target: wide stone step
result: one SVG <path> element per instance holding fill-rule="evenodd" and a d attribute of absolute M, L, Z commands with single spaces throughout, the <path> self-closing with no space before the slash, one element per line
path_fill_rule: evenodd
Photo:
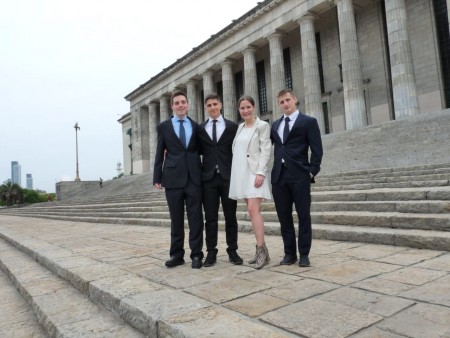
<path fill-rule="evenodd" d="M 336 201 L 401 201 L 424 200 L 450 200 L 450 186 L 448 187 L 428 187 L 406 188 L 398 188 L 394 189 L 390 188 L 363 190 L 353 190 L 331 191 L 321 192 L 315 191 L 311 193 L 313 202 Z"/>
<path fill-rule="evenodd" d="M 0 270 L 0 297 L 1 301 L 0 308 L 1 317 L 0 324 L 0 337 L 9 337 L 26 338 L 30 337 L 39 338 L 46 338 L 50 336 L 47 333 L 39 323 L 33 312 L 15 287 L 11 283 L 5 274 Z"/>
<path fill-rule="evenodd" d="M 285 337 L 283 330 L 226 309 L 220 304 L 220 300 L 216 303 L 163 284 L 158 278 L 142 277 L 125 269 L 82 255 L 40 239 L 4 230 L 0 235 L 3 239 L 0 243 L 0 252 L 7 252 L 4 264 L 15 280 L 19 280 L 24 286 L 20 288 L 25 294 L 38 294 L 28 297 L 44 323 L 51 331 L 50 336 L 73 337 L 143 337 L 142 332 L 147 337 L 203 337 L 216 336 L 239 337 L 244 331 L 247 337 Z M 175 273 L 180 273 L 180 269 L 170 272 L 159 263 L 153 266 L 155 273 L 166 275 Z M 149 262 L 160 261 L 147 255 L 138 257 Z M 52 279 L 50 271 L 63 278 Z M 194 272 L 189 267 L 189 273 L 181 273 L 187 277 Z M 255 291 L 260 291 L 270 287 L 265 285 Z M 99 307 L 91 302 L 98 303 L 109 311 Z M 20 252 L 8 245 L 3 240 L 16 247 Z M 220 334 L 227 327 L 225 336 Z M 98 254 L 109 254 L 104 250 Z M 34 268 L 37 272 L 29 272 Z M 35 257 L 35 261 L 29 257 Z"/>
<path fill-rule="evenodd" d="M 365 169 L 350 171 L 330 173 L 320 173 L 321 177 L 326 178 L 332 179 L 342 177 L 372 177 L 395 176 L 420 175 L 439 174 L 443 174 L 450 173 L 450 163 L 440 163 L 442 164 L 425 165 L 401 167 L 393 167 L 369 169 Z"/>
<path fill-rule="evenodd" d="M 336 186 L 343 186 L 360 184 L 387 185 L 394 187 L 398 184 L 407 183 L 411 183 L 412 186 L 419 186 L 426 185 L 430 186 L 441 185 L 449 185 L 450 173 L 439 174 L 406 176 L 391 176 L 369 177 L 360 177 L 354 178 L 342 177 L 336 178 L 332 180 L 328 179 L 323 179 L 318 175 L 316 181 L 316 187 L 321 187 L 325 186 L 329 187 Z"/>
<path fill-rule="evenodd" d="M 331 211 L 321 212 L 313 211 L 311 215 L 313 223 L 350 225 L 395 228 L 424 229 L 446 231 L 450 231 L 450 214 L 419 214 L 415 213 L 383 212 L 349 211 Z M 70 213 L 52 213 L 48 212 L 44 214 L 31 213 L 29 214 L 18 214 L 23 216 L 26 215 L 34 217 L 47 216 L 76 217 L 104 219 L 116 218 L 123 219 L 126 225 L 129 219 L 141 219 L 145 220 L 150 219 L 163 219 L 170 220 L 170 214 L 166 211 L 161 212 L 103 212 L 81 213 L 74 212 Z M 275 211 L 266 211 L 262 214 L 266 222 L 278 222 L 278 217 Z M 239 211 L 237 214 L 237 220 L 251 220 L 247 212 Z M 224 216 L 220 214 L 219 219 L 224 221 Z"/>
<path fill-rule="evenodd" d="M 390 183 L 355 183 L 343 185 L 343 184 L 339 185 L 323 186 L 314 187 L 313 190 L 316 191 L 326 191 L 349 190 L 363 190 L 385 188 L 411 188 L 415 187 L 450 186 L 450 180 L 436 180 L 434 181 L 410 181 Z"/>
<path fill-rule="evenodd" d="M 398 228 L 361 225 L 324 224 L 319 222 L 313 221 L 313 234 L 315 238 L 346 241 L 351 241 L 404 246 L 416 248 L 426 248 L 436 250 L 450 251 L 450 231 L 429 230 L 425 230 L 414 228 Z M 170 228 L 170 219 L 115 218 L 111 217 L 108 218 L 56 216 L 44 215 L 41 218 L 57 220 L 111 224 L 153 226 Z M 280 226 L 278 221 L 272 222 L 265 219 L 265 233 L 268 235 L 281 235 Z M 252 232 L 251 220 L 239 220 L 239 232 Z M 223 221 L 219 221 L 219 230 L 224 231 L 226 226 Z M 188 228 L 187 221 L 185 221 L 185 227 Z"/>
<path fill-rule="evenodd" d="M 430 201 L 426 200 L 424 201 L 356 201 L 342 202 L 338 201 L 316 202 L 312 203 L 312 211 L 358 211 L 381 212 L 393 212 L 416 213 L 421 213 L 425 214 L 432 213 L 450 213 L 450 201 Z"/>
<path fill-rule="evenodd" d="M 115 314 L 99 306 L 75 289 L 71 284 L 55 275 L 30 257 L 2 240 L 0 240 L 0 267 L 19 291 L 33 311 L 39 322 L 51 337 L 89 337 L 94 336 L 115 337 L 119 338 L 126 337 L 144 337 L 144 335 L 128 325 Z"/>

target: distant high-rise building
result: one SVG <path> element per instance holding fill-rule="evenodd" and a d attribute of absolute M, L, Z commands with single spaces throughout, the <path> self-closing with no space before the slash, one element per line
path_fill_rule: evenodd
<path fill-rule="evenodd" d="M 32 190 L 33 188 L 33 179 L 32 174 L 26 174 L 26 189 Z"/>
<path fill-rule="evenodd" d="M 11 179 L 12 183 L 15 183 L 21 186 L 21 167 L 18 161 L 11 161 Z"/>

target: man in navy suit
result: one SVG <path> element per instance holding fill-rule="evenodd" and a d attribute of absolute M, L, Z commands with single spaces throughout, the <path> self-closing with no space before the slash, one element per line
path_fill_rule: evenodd
<path fill-rule="evenodd" d="M 202 248 L 203 244 L 203 225 L 202 202 L 201 167 L 196 134 L 199 125 L 187 116 L 188 110 L 188 100 L 185 94 L 181 92 L 177 92 L 172 95 L 171 103 L 174 114 L 171 118 L 160 123 L 157 128 L 158 136 L 154 167 L 153 185 L 158 189 L 165 188 L 166 199 L 168 204 L 171 221 L 171 235 L 170 258 L 165 264 L 168 268 L 184 264 L 184 240 L 185 236 L 184 227 L 184 207 L 186 206 L 189 228 L 189 246 L 191 250 L 192 268 L 201 268 L 203 256 Z"/>
<path fill-rule="evenodd" d="M 289 265 L 297 262 L 297 248 L 296 237 L 292 213 L 292 205 L 294 204 L 299 221 L 298 242 L 298 249 L 300 256 L 299 266 L 304 267 L 310 266 L 309 256 L 312 239 L 311 217 L 310 213 L 311 199 L 310 188 L 315 176 L 319 173 L 323 152 L 320 130 L 316 119 L 300 112 L 297 107 L 298 99 L 292 90 L 284 89 L 277 94 L 277 101 L 284 115 L 272 124 L 271 139 L 274 145 L 274 162 L 271 177 L 273 198 L 280 223 L 285 255 L 280 265 Z M 309 159 L 307 151 L 311 152 Z"/>
<path fill-rule="evenodd" d="M 232 144 L 238 127 L 237 123 L 224 118 L 221 114 L 222 104 L 219 95 L 212 93 L 205 97 L 205 107 L 210 117 L 205 122 L 201 123 L 198 129 L 198 136 L 202 158 L 203 203 L 205 215 L 205 241 L 207 249 L 207 255 L 203 265 L 206 267 L 212 266 L 216 263 L 218 235 L 218 215 L 220 202 L 221 202 L 225 220 L 225 230 L 228 256 L 231 263 L 236 264 L 242 264 L 244 260 L 237 254 L 238 225 L 236 217 L 237 201 L 229 198 L 229 191 L 231 171 L 232 155 Z"/>

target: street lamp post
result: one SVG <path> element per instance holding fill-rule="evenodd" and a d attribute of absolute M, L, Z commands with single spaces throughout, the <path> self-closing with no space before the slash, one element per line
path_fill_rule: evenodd
<path fill-rule="evenodd" d="M 76 136 L 76 176 L 75 181 L 80 181 L 79 172 L 78 155 L 78 146 L 77 131 L 80 130 L 80 127 L 78 126 L 78 122 L 76 122 L 74 128 L 75 128 Z"/>

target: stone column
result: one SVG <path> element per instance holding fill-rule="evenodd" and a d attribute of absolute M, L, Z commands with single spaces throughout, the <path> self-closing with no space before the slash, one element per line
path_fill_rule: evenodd
<path fill-rule="evenodd" d="M 209 94 L 214 93 L 214 82 L 213 77 L 214 73 L 210 70 L 207 70 L 203 75 L 203 98 L 204 98 Z M 209 116 L 207 111 L 205 109 L 202 118 L 202 120 L 206 120 Z M 202 104 L 203 106 L 203 101 Z"/>
<path fill-rule="evenodd" d="M 146 106 L 141 106 L 135 110 L 134 120 L 134 126 L 135 134 L 134 132 L 133 153 L 133 165 L 134 173 L 139 174 L 149 172 L 150 160 L 149 122 L 149 118 L 148 109 Z"/>
<path fill-rule="evenodd" d="M 322 135 L 325 132 L 321 90 L 320 81 L 318 58 L 315 34 L 314 23 L 315 17 L 312 15 L 305 15 L 299 20 L 301 37 L 302 58 L 304 79 L 305 110 L 307 114 L 317 119 Z"/>
<path fill-rule="evenodd" d="M 232 66 L 234 61 L 228 59 L 221 63 L 222 71 L 223 95 L 223 105 L 224 117 L 232 121 L 237 121 L 236 97 L 235 90 L 234 76 Z"/>
<path fill-rule="evenodd" d="M 278 109 L 277 95 L 280 91 L 286 87 L 285 82 L 285 74 L 283 54 L 281 39 L 284 33 L 280 32 L 276 32 L 268 36 L 270 53 L 271 80 L 272 86 L 272 110 L 275 115 L 278 112 L 279 108 Z"/>
<path fill-rule="evenodd" d="M 157 144 L 157 103 L 155 102 L 151 102 L 151 101 L 147 103 L 148 107 L 149 117 L 149 131 L 150 153 L 150 172 L 153 172 L 154 162 L 155 156 L 155 152 Z"/>
<path fill-rule="evenodd" d="M 204 97 L 213 92 L 214 92 L 213 73 L 212 71 L 208 70 L 203 75 L 203 87 Z"/>
<path fill-rule="evenodd" d="M 359 49 L 357 40 L 356 25 L 354 16 L 354 12 L 352 0 L 336 0 L 338 15 L 342 68 L 345 114 L 346 124 L 346 130 L 360 128 L 367 125 L 367 121 L 363 85 L 363 78 L 360 59 Z"/>
<path fill-rule="evenodd" d="M 170 99 L 168 96 L 164 95 L 160 97 L 160 122 L 161 122 L 167 119 L 171 116 L 170 109 Z"/>
<path fill-rule="evenodd" d="M 256 103 L 256 110 L 255 112 L 259 117 L 258 92 L 257 76 L 256 67 L 255 52 L 257 51 L 257 47 L 249 45 L 243 52 L 244 60 L 244 95 L 249 95 L 253 97 Z"/>
<path fill-rule="evenodd" d="M 187 96 L 189 104 L 189 110 L 188 114 L 194 121 L 199 122 L 200 120 L 200 116 L 199 107 L 197 99 L 197 82 L 193 80 L 191 80 L 187 82 Z"/>
<path fill-rule="evenodd" d="M 397 119 L 419 114 L 419 110 L 418 97 L 414 79 L 414 73 L 412 57 L 409 39 L 407 29 L 407 21 L 405 4 L 405 0 L 390 0 L 385 2 L 387 29 L 390 57 L 393 91 L 395 115 Z"/>

